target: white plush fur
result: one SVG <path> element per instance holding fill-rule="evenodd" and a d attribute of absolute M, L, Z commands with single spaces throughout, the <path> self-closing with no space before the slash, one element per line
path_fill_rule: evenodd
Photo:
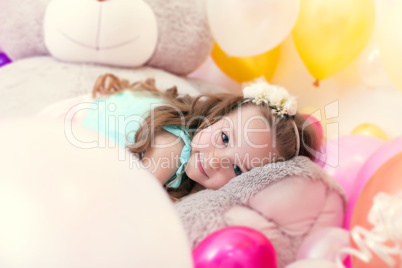
<path fill-rule="evenodd" d="M 187 74 L 196 69 L 208 56 L 212 48 L 213 41 L 212 36 L 207 23 L 206 12 L 206 0 L 168 0 L 145 0 L 152 8 L 157 16 L 159 35 L 159 40 L 155 52 L 153 56 L 146 65 L 166 70 L 179 75 Z"/>
<path fill-rule="evenodd" d="M 43 34 L 43 19 L 47 3 L 51 0 L 0 0 L 0 47 L 6 52 L 8 56 L 14 60 L 43 55 L 48 55 L 49 53 L 44 43 Z"/>

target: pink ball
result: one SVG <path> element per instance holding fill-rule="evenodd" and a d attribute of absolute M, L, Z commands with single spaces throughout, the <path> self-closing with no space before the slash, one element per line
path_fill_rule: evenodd
<path fill-rule="evenodd" d="M 350 198 L 352 188 L 357 178 L 358 173 L 370 156 L 380 148 L 385 142 L 382 140 L 374 137 L 362 135 L 349 135 L 328 141 L 325 147 L 325 159 L 323 169 L 330 175 L 342 186 L 348 198 Z"/>
<path fill-rule="evenodd" d="M 402 136 L 401 136 L 381 146 L 364 164 L 360 170 L 354 183 L 351 188 L 351 193 L 349 197 L 348 205 L 344 221 L 344 227 L 349 229 L 354 207 L 359 196 L 367 182 L 378 169 L 386 162 L 391 158 L 397 154 L 402 152 Z M 368 143 L 367 146 L 371 146 Z"/>
<path fill-rule="evenodd" d="M 236 226 L 232 226 L 216 231 L 203 240 L 193 251 L 193 257 L 195 268 L 216 268 L 220 267 L 231 268 L 277 268 L 275 251 L 269 240 L 261 233 L 251 228 Z"/>

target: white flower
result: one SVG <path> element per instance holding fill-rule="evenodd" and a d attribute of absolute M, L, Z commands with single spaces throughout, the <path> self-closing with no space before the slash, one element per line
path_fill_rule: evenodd
<path fill-rule="evenodd" d="M 274 106 L 279 106 L 285 102 L 289 97 L 289 95 L 287 91 L 283 88 L 281 87 L 277 87 L 273 90 L 271 90 L 269 97 L 270 104 Z"/>
<path fill-rule="evenodd" d="M 286 110 L 288 115 L 292 116 L 296 114 L 297 112 L 297 104 L 296 99 L 295 97 L 291 97 L 285 102 L 284 107 Z"/>
<path fill-rule="evenodd" d="M 260 81 L 247 85 L 243 90 L 243 94 L 245 98 L 253 99 L 251 101 L 257 105 L 264 103 L 270 105 L 273 109 L 273 113 L 280 117 L 287 115 L 295 115 L 297 111 L 297 105 L 296 98 L 291 96 L 290 95 L 285 88 L 279 86 L 271 85 L 264 81 Z"/>
<path fill-rule="evenodd" d="M 261 95 L 254 98 L 253 102 L 257 104 L 258 105 L 262 103 L 270 104 L 269 103 L 268 98 L 266 98 L 264 93 L 262 94 Z"/>
<path fill-rule="evenodd" d="M 243 96 L 246 98 L 255 98 L 258 96 L 262 95 L 268 88 L 269 90 L 269 84 L 265 82 L 259 82 L 251 84 L 250 85 L 245 87 L 243 90 Z"/>

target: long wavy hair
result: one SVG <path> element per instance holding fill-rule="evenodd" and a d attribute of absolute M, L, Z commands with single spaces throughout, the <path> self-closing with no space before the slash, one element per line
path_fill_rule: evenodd
<path fill-rule="evenodd" d="M 185 127 L 192 137 L 202 130 L 218 121 L 241 106 L 243 107 L 253 105 L 258 108 L 260 112 L 268 121 L 271 127 L 275 123 L 275 134 L 276 148 L 282 161 L 288 160 L 296 155 L 296 143 L 297 139 L 296 135 L 300 135 L 300 146 L 299 155 L 306 156 L 315 161 L 315 154 L 320 147 L 321 143 L 313 127 L 306 120 L 302 115 L 298 113 L 294 116 L 278 120 L 275 120 L 268 105 L 265 104 L 257 105 L 251 102 L 244 102 L 245 98 L 241 94 L 231 93 L 203 94 L 195 97 L 187 95 L 180 96 L 176 87 L 161 91 L 156 88 L 154 79 L 149 79 L 142 81 L 131 83 L 112 74 L 106 74 L 99 77 L 96 82 L 93 91 L 93 96 L 113 94 L 126 90 L 151 92 L 150 93 L 163 99 L 165 104 L 157 107 L 146 117 L 135 135 L 135 143 L 127 145 L 130 151 L 135 154 L 141 159 L 143 154 L 152 144 L 152 139 L 163 131 L 163 127 L 169 125 L 173 125 Z M 196 183 L 190 179 L 183 173 L 183 181 L 179 187 L 174 189 L 166 187 L 171 197 L 177 199 L 189 194 Z M 295 133 L 294 125 L 291 120 L 295 121 L 299 133 Z"/>

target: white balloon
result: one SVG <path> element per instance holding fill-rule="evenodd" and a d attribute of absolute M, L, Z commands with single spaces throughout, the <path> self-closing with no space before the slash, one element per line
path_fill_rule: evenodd
<path fill-rule="evenodd" d="M 390 11 L 394 8 L 399 0 L 374 0 L 376 12 L 375 25 L 373 33 L 371 39 L 369 43 L 360 55 L 358 61 L 358 69 L 360 76 L 364 83 L 366 85 L 370 87 L 376 87 L 380 86 L 391 85 L 391 82 L 389 78 L 384 69 L 380 59 L 379 40 L 379 36 L 383 30 L 383 25 L 385 21 L 389 16 Z"/>
<path fill-rule="evenodd" d="M 313 232 L 308 236 L 304 240 L 300 247 L 296 258 L 299 260 L 304 259 L 323 259 L 335 262 L 338 255 L 340 249 L 345 248 L 350 246 L 349 237 L 349 232 L 344 229 L 340 228 L 332 227 L 327 227 L 325 228 L 321 228 Z"/>
<path fill-rule="evenodd" d="M 401 12 L 402 14 L 402 1 L 390 12 L 389 16 L 383 26 L 380 37 L 380 41 L 381 61 L 387 74 L 392 82 L 398 89 L 402 90 L 402 78 L 400 72 L 400 64 L 402 60 L 402 54 L 401 50 L 402 42 L 402 32 L 400 26 L 402 23 Z"/>
<path fill-rule="evenodd" d="M 365 84 L 370 87 L 374 87 L 386 85 L 390 85 L 391 83 L 381 63 L 380 58 L 380 52 L 377 44 L 373 44 L 367 47 L 362 53 L 359 57 L 358 67 L 360 76 Z"/>
<path fill-rule="evenodd" d="M 0 267 L 16 268 L 23 267 L 63 268 L 72 267 L 175 267 L 192 267 L 191 251 L 183 228 L 165 191 L 152 175 L 139 167 L 139 162 L 114 145 L 106 143 L 107 147 L 99 148 L 98 135 L 73 125 L 74 136 L 67 138 L 62 124 L 40 122 L 32 119 L 26 120 L 18 119 L 0 123 L 0 194 Z M 94 149 L 82 149 L 72 145 L 72 139 L 87 143 L 94 142 Z"/>
<path fill-rule="evenodd" d="M 230 56 L 246 57 L 261 54 L 279 45 L 289 34 L 296 22 L 300 7 L 300 0 L 207 0 L 207 10 L 208 20 L 213 36 L 221 48 Z"/>
<path fill-rule="evenodd" d="M 314 259 L 305 259 L 289 264 L 291 265 L 288 265 L 284 268 L 338 268 L 338 266 L 336 264 L 326 260 Z"/>

